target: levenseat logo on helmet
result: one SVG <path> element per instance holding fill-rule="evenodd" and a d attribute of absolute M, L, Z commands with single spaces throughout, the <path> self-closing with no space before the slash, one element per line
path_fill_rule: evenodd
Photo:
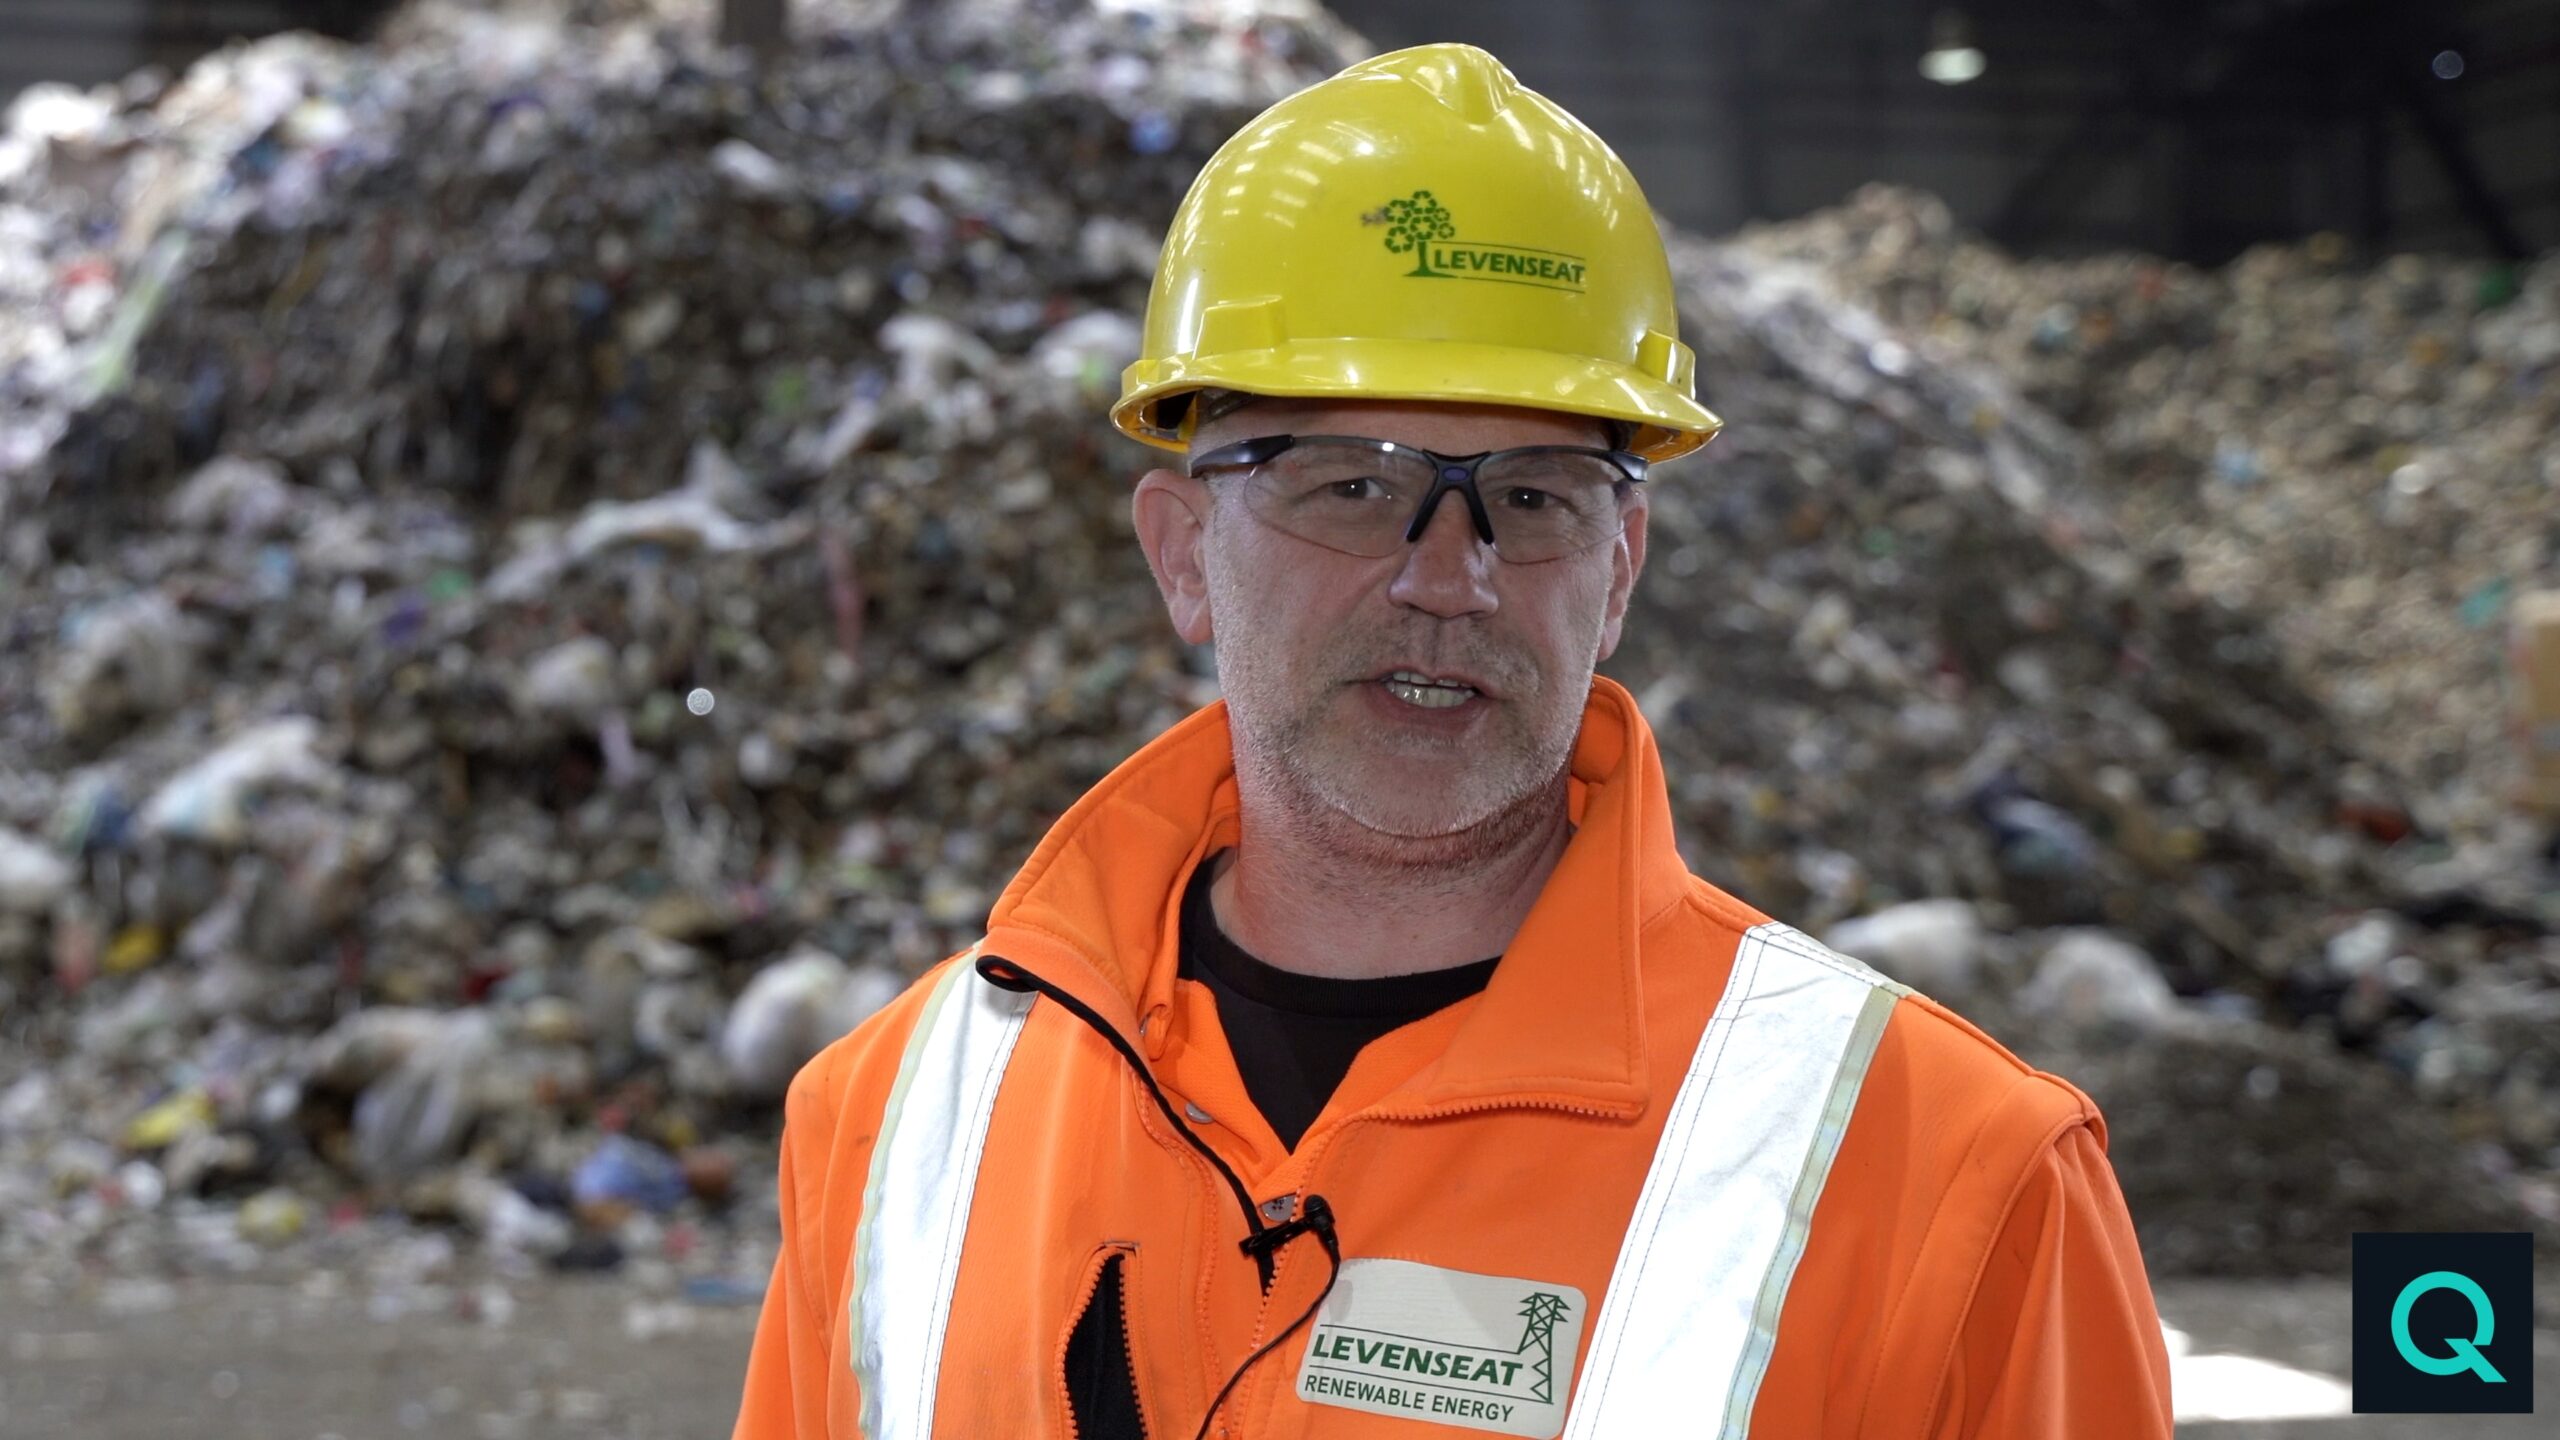
<path fill-rule="evenodd" d="M 1200 392 L 1518 405 L 1623 423 L 1629 451 L 1655 464 L 1695 451 L 1723 425 L 1696 397 L 1695 352 L 1680 341 L 1677 296 L 1655 213 L 1623 162 L 1595 133 L 1475 46 L 1438 43 L 1375 56 L 1280 101 L 1238 131 L 1203 167 L 1169 225 L 1148 300 L 1140 356 L 1123 371 L 1111 421 L 1124 436 L 1179 454 L 1191 450 Z"/>
<path fill-rule="evenodd" d="M 1414 267 L 1408 277 L 1489 280 L 1581 294 L 1586 261 L 1577 254 L 1525 246 L 1459 239 L 1449 211 L 1427 190 L 1416 190 L 1409 199 L 1395 199 L 1361 217 L 1363 225 L 1388 227 L 1384 242 L 1389 253 L 1414 255 Z"/>

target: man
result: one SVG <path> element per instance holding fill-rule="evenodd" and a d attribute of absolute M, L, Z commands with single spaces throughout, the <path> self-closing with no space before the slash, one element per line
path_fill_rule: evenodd
<path fill-rule="evenodd" d="M 1174 221 L 1115 423 L 1185 459 L 1137 482 L 1135 525 L 1178 633 L 1215 646 L 1224 697 L 1145 746 L 1061 818 L 993 907 L 985 937 L 813 1061 L 791 1087 L 780 1179 L 784 1239 L 748 1373 L 741 1440 L 805 1437 L 1557 1437 L 2158 1437 L 2170 1434 L 2165 1346 L 2094 1106 L 1931 1002 L 1773 922 L 1687 872 L 1646 719 L 1594 666 L 1614 650 L 1645 555 L 1649 467 L 1703 445 L 1721 423 L 1695 401 L 1658 231 L 1633 179 L 1596 136 L 1473 48 L 1433 45 L 1369 60 L 1268 110 L 1212 158 Z"/>

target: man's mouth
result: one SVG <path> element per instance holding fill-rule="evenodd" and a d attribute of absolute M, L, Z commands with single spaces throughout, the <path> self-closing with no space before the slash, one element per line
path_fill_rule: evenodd
<path fill-rule="evenodd" d="M 1409 704 L 1428 709 L 1447 709 L 1463 704 L 1480 693 L 1475 687 L 1461 680 L 1430 676 L 1414 670 L 1399 669 L 1388 673 L 1378 681 L 1393 695 Z"/>

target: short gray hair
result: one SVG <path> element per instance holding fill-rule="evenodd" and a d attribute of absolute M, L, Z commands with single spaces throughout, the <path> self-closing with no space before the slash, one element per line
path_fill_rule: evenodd
<path fill-rule="evenodd" d="M 1262 397 L 1246 392 L 1214 388 L 1208 388 L 1194 393 L 1190 400 L 1197 414 L 1193 431 L 1246 407 Z"/>

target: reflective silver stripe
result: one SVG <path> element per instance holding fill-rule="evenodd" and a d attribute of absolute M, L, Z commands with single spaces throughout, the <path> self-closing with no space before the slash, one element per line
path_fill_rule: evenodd
<path fill-rule="evenodd" d="M 1712 1414 L 1721 1440 L 1742 1440 L 1771 1355 L 1788 1287 L 1808 1240 L 1811 1219 L 1901 985 L 1774 922 L 1741 937 L 1729 981 L 1677 1091 L 1597 1316 L 1563 1433 L 1567 1440 L 1692 1433 Z M 860 1385 L 865 1440 L 930 1440 L 943 1344 L 979 1166 L 999 1086 L 1032 999 L 983 983 L 969 952 L 936 983 L 903 1053 L 874 1147 L 855 1242 L 848 1353 Z"/>
<path fill-rule="evenodd" d="M 975 949 L 953 962 L 927 999 L 902 1056 L 874 1144 L 855 1239 L 847 1351 L 861 1391 L 861 1432 L 869 1440 L 930 1440 L 942 1352 L 981 1155 L 1000 1083 L 1032 999 L 1000 990 L 975 973 Z"/>
<path fill-rule="evenodd" d="M 1908 989 L 1776 922 L 1756 927 L 1742 937 L 1723 997 L 1711 1016 L 1674 1101 L 1605 1294 L 1563 1434 L 1566 1440 L 1697 1433 L 1711 1415 L 1723 1440 L 1743 1438 L 1767 1364 L 1788 1285 L 1804 1248 L 1811 1218 L 1890 1009 Z"/>

